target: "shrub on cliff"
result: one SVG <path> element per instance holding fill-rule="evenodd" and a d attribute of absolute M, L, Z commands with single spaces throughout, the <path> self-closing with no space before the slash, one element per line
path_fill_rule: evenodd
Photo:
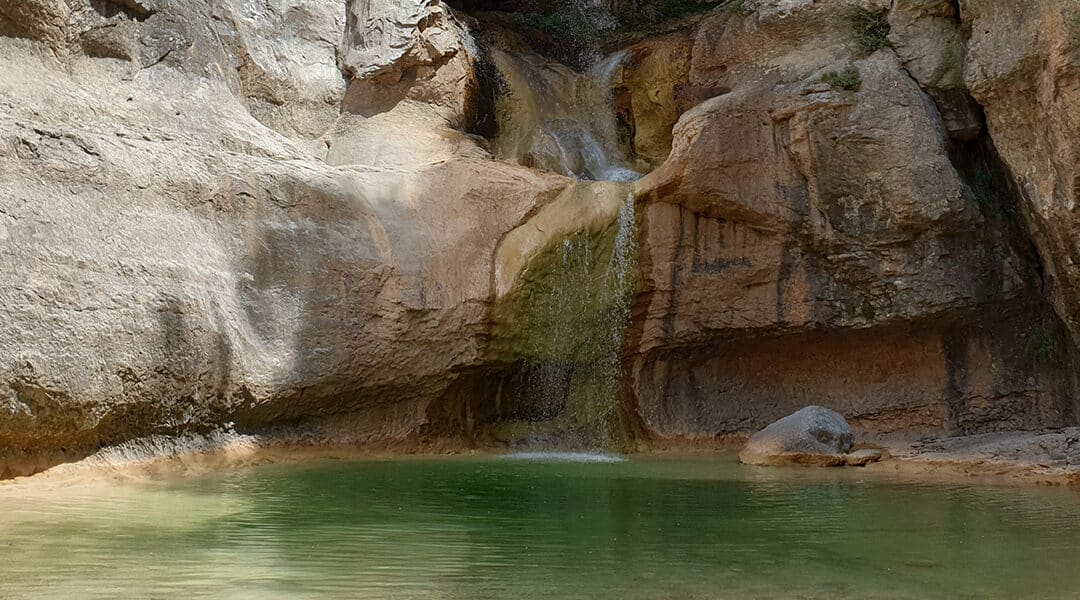
<path fill-rule="evenodd" d="M 841 71 L 830 71 L 821 76 L 821 81 L 836 89 L 851 91 L 858 91 L 861 87 L 861 77 L 858 68 L 854 65 L 850 65 Z"/>
<path fill-rule="evenodd" d="M 1062 354 L 1064 345 L 1059 334 L 1052 327 L 1044 325 L 1031 330 L 1026 336 L 1025 355 L 1030 361 L 1041 364 L 1050 363 L 1058 360 Z"/>
<path fill-rule="evenodd" d="M 888 38 L 891 28 L 889 24 L 886 12 L 876 12 L 860 7 L 854 7 L 848 16 L 853 31 L 854 41 L 859 48 L 866 52 L 870 53 L 890 45 Z"/>

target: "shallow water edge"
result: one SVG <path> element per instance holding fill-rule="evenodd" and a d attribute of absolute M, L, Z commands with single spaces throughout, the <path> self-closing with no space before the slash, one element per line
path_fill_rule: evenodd
<path fill-rule="evenodd" d="M 302 598 L 394 600 L 614 600 L 692 600 L 861 598 L 881 600 L 997 600 L 1074 598 L 1080 579 L 1073 554 L 1080 540 L 1080 496 L 1067 488 L 1005 487 L 895 475 L 864 469 L 755 468 L 715 454 L 640 456 L 617 462 L 546 459 L 507 460 L 485 454 L 385 459 L 326 459 L 219 470 L 199 476 L 167 479 L 81 482 L 54 487 L 0 487 L 0 547 L 14 548 L 0 564 L 0 597 L 24 600 L 44 598 L 229 598 L 235 600 Z"/>
<path fill-rule="evenodd" d="M 711 440 L 669 440 L 629 454 L 578 452 L 557 452 L 511 451 L 495 444 L 469 448 L 459 440 L 439 439 L 424 441 L 381 441 L 361 444 L 219 432 L 181 436 L 151 436 L 104 449 L 82 460 L 61 464 L 33 475 L 0 480 L 0 488 L 65 484 L 77 481 L 180 478 L 267 464 L 284 464 L 323 460 L 407 460 L 496 456 L 520 461 L 613 463 L 636 458 L 669 458 L 675 460 L 709 460 L 734 463 L 746 437 L 737 435 Z M 885 460 L 862 467 L 824 467 L 830 471 L 845 471 L 852 475 L 914 481 L 969 481 L 983 485 L 1039 485 L 1080 487 L 1080 471 L 1072 467 L 1051 464 L 1038 452 L 1055 443 L 1071 442 L 1080 432 L 1072 428 L 1053 432 L 1015 432 L 949 438 L 932 442 L 893 442 L 880 445 L 887 451 Z M 813 467 L 754 467 L 788 473 L 821 469 Z"/>

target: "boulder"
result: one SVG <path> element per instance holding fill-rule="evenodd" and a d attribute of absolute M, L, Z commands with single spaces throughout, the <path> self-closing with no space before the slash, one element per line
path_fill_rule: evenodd
<path fill-rule="evenodd" d="M 753 465 L 781 465 L 790 464 L 832 466 L 845 464 L 845 455 L 854 445 L 854 434 L 842 414 L 820 406 L 809 406 L 771 424 L 751 437 L 739 456 L 741 463 Z"/>

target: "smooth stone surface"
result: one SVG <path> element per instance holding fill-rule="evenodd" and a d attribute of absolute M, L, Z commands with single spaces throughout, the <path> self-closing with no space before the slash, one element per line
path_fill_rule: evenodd
<path fill-rule="evenodd" d="M 854 443 L 854 434 L 844 417 L 835 411 L 819 406 L 809 406 L 779 420 L 752 436 L 738 457 L 745 464 L 764 465 L 795 464 L 829 466 L 844 464 L 846 460 L 843 454 L 850 450 Z"/>

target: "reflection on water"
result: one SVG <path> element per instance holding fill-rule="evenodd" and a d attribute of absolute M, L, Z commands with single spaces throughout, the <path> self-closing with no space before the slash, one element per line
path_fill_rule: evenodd
<path fill-rule="evenodd" d="M 193 480 L 93 487 L 40 493 L 16 486 L 0 489 L 0 598 L 229 598 L 516 599 L 911 598 L 1076 598 L 1080 587 L 1080 496 L 1067 490 L 902 484 L 864 478 L 855 471 L 752 469 L 710 461 L 641 460 L 605 463 L 465 459 L 439 461 L 339 462 L 263 467 Z"/>

